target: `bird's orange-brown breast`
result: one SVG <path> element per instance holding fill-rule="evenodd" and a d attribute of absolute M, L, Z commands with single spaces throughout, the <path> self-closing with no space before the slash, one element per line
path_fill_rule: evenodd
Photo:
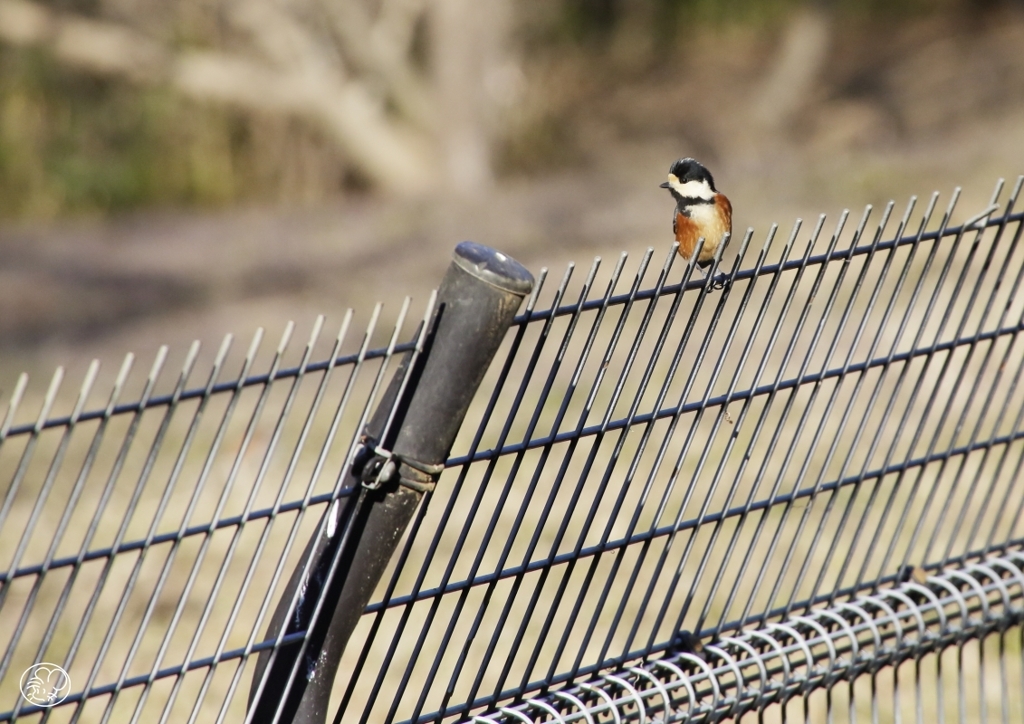
<path fill-rule="evenodd" d="M 701 237 L 706 238 L 697 262 L 704 263 L 712 261 L 718 246 L 726 233 L 731 233 L 731 204 L 723 194 L 716 194 L 713 204 L 703 206 L 703 208 L 693 208 L 689 216 L 677 210 L 674 225 L 676 239 L 679 244 L 679 253 L 685 258 L 691 258 Z"/>
<path fill-rule="evenodd" d="M 680 255 L 687 259 L 691 258 L 696 248 L 700 237 L 702 236 L 699 225 L 690 217 L 682 213 L 677 210 L 674 225 L 676 241 L 680 244 L 678 251 Z M 703 251 L 705 251 L 709 243 L 706 239 Z"/>

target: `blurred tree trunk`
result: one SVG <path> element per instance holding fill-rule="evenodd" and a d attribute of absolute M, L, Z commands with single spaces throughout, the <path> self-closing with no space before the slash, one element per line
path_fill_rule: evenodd
<path fill-rule="evenodd" d="M 834 21 L 830 6 L 823 2 L 808 4 L 796 12 L 785 29 L 774 60 L 755 97 L 752 113 L 753 119 L 764 131 L 779 132 L 808 101 L 816 83 L 827 61 L 834 30 Z"/>
<path fill-rule="evenodd" d="M 444 110 L 444 121 L 439 139 L 446 168 L 444 174 L 452 189 L 460 195 L 469 195 L 489 186 L 493 179 L 490 156 L 492 121 L 488 116 L 488 95 L 486 87 L 489 73 L 500 67 L 508 19 L 507 8 L 502 0 L 433 0 L 430 15 L 432 60 L 439 103 Z"/>
<path fill-rule="evenodd" d="M 384 191 L 400 194 L 420 194 L 444 189 L 467 195 L 486 188 L 492 181 L 491 160 L 495 96 L 487 91 L 488 81 L 507 57 L 508 9 L 504 0 L 216 0 L 218 16 L 226 19 L 232 41 L 219 48 L 178 48 L 154 39 L 151 18 L 131 18 L 132 7 L 140 15 L 146 8 L 134 5 L 120 7 L 119 20 L 85 17 L 55 11 L 34 0 L 0 0 L 0 43 L 47 48 L 59 62 L 73 68 L 143 84 L 166 84 L 180 93 L 199 100 L 229 104 L 251 112 L 294 115 L 320 127 L 355 168 Z M 430 24 L 428 65 L 417 55 L 417 26 Z M 174 38 L 174 27 L 161 34 Z"/>

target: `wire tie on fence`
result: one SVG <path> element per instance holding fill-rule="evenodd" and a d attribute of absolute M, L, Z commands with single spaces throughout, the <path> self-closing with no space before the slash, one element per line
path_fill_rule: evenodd
<path fill-rule="evenodd" d="M 445 467 L 443 463 L 435 464 L 426 463 L 407 456 L 401 455 L 380 446 L 372 436 L 365 434 L 360 437 L 360 443 L 353 458 L 352 471 L 360 480 L 363 487 L 370 490 L 376 490 L 386 483 L 394 481 L 419 493 L 426 493 L 434 490 L 437 480 Z M 427 481 L 411 478 L 401 474 L 401 465 L 403 465 L 427 476 Z"/>
<path fill-rule="evenodd" d="M 987 224 L 985 219 L 1000 208 L 999 204 L 991 204 L 988 208 L 972 217 L 964 223 L 962 227 L 964 231 L 971 230 L 981 230 L 985 228 Z"/>

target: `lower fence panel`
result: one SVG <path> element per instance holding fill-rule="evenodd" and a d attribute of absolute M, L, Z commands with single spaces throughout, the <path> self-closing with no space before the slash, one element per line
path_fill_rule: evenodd
<path fill-rule="evenodd" d="M 866 714 L 869 720 L 966 721 L 1016 721 L 1023 712 L 1021 647 L 1024 617 L 1024 553 L 1012 549 L 1003 555 L 985 557 L 929 575 L 919 569 L 907 573 L 908 580 L 835 606 L 813 607 L 799 615 L 704 642 L 685 631 L 663 655 L 527 701 L 475 715 L 472 721 L 487 724 L 542 721 L 573 722 L 707 722 L 740 719 L 757 714 L 767 719 L 853 721 Z"/>
<path fill-rule="evenodd" d="M 90 367 L 81 386 L 65 394 L 62 370 L 44 390 L 19 380 L 0 419 L 0 722 L 253 722 L 247 702 L 260 653 L 308 645 L 312 625 L 285 630 L 271 621 L 295 592 L 309 590 L 306 542 L 335 533 L 333 512 L 369 491 L 362 453 L 372 448 L 378 484 L 415 486 L 422 498 L 343 650 L 329 702 L 313 722 L 405 722 L 1020 721 L 1024 716 L 1021 630 L 1024 607 L 1024 216 L 1016 209 L 1023 180 L 1008 191 L 1000 182 L 987 209 L 972 215 L 932 200 L 839 218 L 832 232 L 824 221 L 734 238 L 705 277 L 671 251 L 659 264 L 653 251 L 552 277 L 543 269 L 505 335 L 444 463 L 422 465 L 364 437 L 374 408 L 392 414 L 383 398 L 400 360 L 430 360 L 432 323 L 447 307 L 429 305 L 416 332 L 408 299 L 390 326 L 377 307 L 360 337 L 349 312 L 334 338 L 318 319 L 304 348 L 292 350 L 290 325 L 275 349 L 265 350 L 261 330 L 244 351 L 227 339 L 218 351 L 160 352 L 140 375 L 130 355 L 115 376 Z M 52 707 L 26 699 L 21 675 L 40 661 L 62 666 L 71 679 L 66 696 Z M 488 275 L 493 253 L 466 262 Z M 404 477 L 381 477 L 387 464 L 406 465 Z"/>

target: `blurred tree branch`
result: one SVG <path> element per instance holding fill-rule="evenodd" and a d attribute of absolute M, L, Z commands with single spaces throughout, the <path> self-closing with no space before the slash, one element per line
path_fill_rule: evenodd
<path fill-rule="evenodd" d="M 485 47 L 502 32 L 502 13 L 469 5 L 471 22 L 459 20 L 464 0 L 293 0 L 287 3 L 270 0 L 224 0 L 218 10 L 244 40 L 238 47 L 214 49 L 174 48 L 155 40 L 132 22 L 90 18 L 54 11 L 34 0 L 0 0 L 0 43 L 46 48 L 62 65 L 148 85 L 164 84 L 193 99 L 230 104 L 248 111 L 295 115 L 318 125 L 364 175 L 385 191 L 413 195 L 444 186 L 467 194 L 490 183 L 488 95 L 480 91 L 490 64 L 501 61 Z M 432 76 L 417 67 L 412 48 L 420 22 L 433 22 Z M 439 121 L 445 108 L 445 124 Z"/>

